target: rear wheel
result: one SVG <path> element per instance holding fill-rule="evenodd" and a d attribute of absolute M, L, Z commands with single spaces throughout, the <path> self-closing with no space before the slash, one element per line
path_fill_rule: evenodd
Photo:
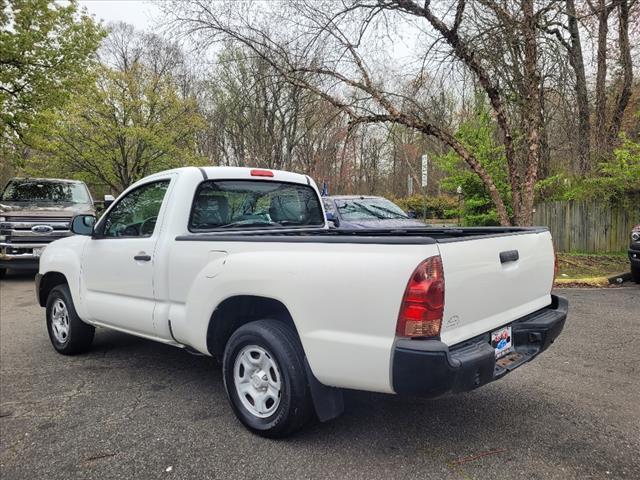
<path fill-rule="evenodd" d="M 275 320 L 259 320 L 245 325 L 236 330 L 227 343 L 223 361 L 223 370 L 225 389 L 234 412 L 240 421 L 250 430 L 262 436 L 274 438 L 287 436 L 301 428 L 311 415 L 311 405 L 304 365 L 304 353 L 296 333 L 283 322 Z"/>
<path fill-rule="evenodd" d="M 5 277 L 7 269 L 5 268 L 0 268 L 0 279 Z"/>
<path fill-rule="evenodd" d="M 640 267 L 636 267 L 632 266 L 631 269 L 632 278 L 634 282 L 640 284 Z"/>
<path fill-rule="evenodd" d="M 74 306 L 68 286 L 66 284 L 54 287 L 48 295 L 46 307 L 46 319 L 48 332 L 50 340 L 54 348 L 60 353 L 66 355 L 73 355 L 87 351 L 91 346 L 96 328 L 83 322 L 77 314 Z"/>

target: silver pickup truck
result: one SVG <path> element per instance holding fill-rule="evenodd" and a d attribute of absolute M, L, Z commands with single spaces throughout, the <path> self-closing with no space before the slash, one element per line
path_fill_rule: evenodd
<path fill-rule="evenodd" d="M 0 277 L 4 276 L 7 269 L 18 270 L 38 269 L 40 254 L 46 245 L 57 239 L 71 235 L 70 222 L 73 216 L 80 214 L 91 214 L 95 212 L 93 200 L 87 187 L 84 182 L 72 180 L 31 178 L 14 178 L 9 181 L 2 192 L 0 199 Z"/>

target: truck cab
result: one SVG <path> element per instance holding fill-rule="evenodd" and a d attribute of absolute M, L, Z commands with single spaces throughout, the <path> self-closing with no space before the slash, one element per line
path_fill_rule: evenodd
<path fill-rule="evenodd" d="M 0 276 L 4 276 L 7 270 L 37 270 L 41 253 L 45 246 L 55 240 L 71 235 L 70 226 L 71 219 L 77 214 L 91 214 L 95 212 L 93 198 L 84 182 L 74 180 L 34 178 L 13 178 L 7 183 L 0 197 Z"/>

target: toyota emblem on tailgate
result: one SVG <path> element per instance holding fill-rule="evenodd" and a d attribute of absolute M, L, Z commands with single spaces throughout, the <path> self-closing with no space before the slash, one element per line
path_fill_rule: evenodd
<path fill-rule="evenodd" d="M 31 228 L 32 232 L 40 234 L 44 234 L 52 232 L 54 230 L 52 226 L 46 225 L 36 225 Z"/>

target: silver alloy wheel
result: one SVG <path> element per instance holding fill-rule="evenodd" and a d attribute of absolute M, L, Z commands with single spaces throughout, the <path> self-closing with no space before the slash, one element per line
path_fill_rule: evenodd
<path fill-rule="evenodd" d="M 67 340 L 69 335 L 69 313 L 66 305 L 62 299 L 56 299 L 51 310 L 51 327 L 56 340 L 63 345 Z"/>
<path fill-rule="evenodd" d="M 255 345 L 248 345 L 241 350 L 236 357 L 234 365 L 233 375 L 236 391 L 244 407 L 253 415 L 259 418 L 265 418 L 271 416 L 278 408 L 281 397 L 282 382 L 280 372 L 273 356 L 262 347 Z"/>

